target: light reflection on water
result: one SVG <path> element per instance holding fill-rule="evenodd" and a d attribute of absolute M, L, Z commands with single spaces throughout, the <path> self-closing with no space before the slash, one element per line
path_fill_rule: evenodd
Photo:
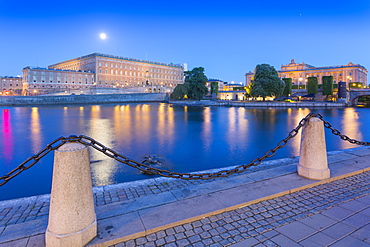
<path fill-rule="evenodd" d="M 174 106 L 162 103 L 147 103 L 145 104 L 126 104 L 104 105 L 19 107 L 0 107 L 2 113 L 0 121 L 0 176 L 5 174 L 29 157 L 40 151 L 49 143 L 60 136 L 79 135 L 86 135 L 130 158 L 140 162 L 148 155 L 157 154 L 164 157 L 163 168 L 178 172 L 187 172 L 247 163 L 275 147 L 278 142 L 286 137 L 311 110 L 306 108 L 294 108 L 290 109 L 276 108 L 210 107 Z M 0 188 L 0 200 L 46 193 L 50 193 L 50 186 L 53 155 L 47 155 L 41 162 Z M 364 141 L 370 141 L 370 135 L 366 131 L 366 126 L 370 119 L 370 110 L 363 108 L 346 108 L 342 109 L 316 109 L 312 112 L 319 112 L 335 127 L 350 137 Z M 91 167 L 94 186 L 148 178 L 137 170 L 124 165 L 96 151 L 91 151 Z M 280 150 L 273 158 L 283 158 L 299 155 L 300 132 L 284 149 Z M 341 141 L 338 137 L 326 133 L 328 151 L 356 147 L 355 145 Z"/>

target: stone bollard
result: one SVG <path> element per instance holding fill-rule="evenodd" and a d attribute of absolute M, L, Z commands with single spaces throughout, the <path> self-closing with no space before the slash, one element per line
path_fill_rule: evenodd
<path fill-rule="evenodd" d="M 45 236 L 47 247 L 68 247 L 73 246 L 75 247 L 84 246 L 97 235 L 97 225 L 92 190 L 92 184 L 90 168 L 90 160 L 88 148 L 82 144 L 78 143 L 67 143 L 57 149 L 54 155 L 54 165 L 48 225 Z"/>
<path fill-rule="evenodd" d="M 301 141 L 300 151 L 300 155 L 298 167 L 298 174 L 303 177 L 310 179 L 316 180 L 320 180 L 330 178 L 330 171 L 328 168 L 326 145 L 325 139 L 324 126 L 323 122 L 318 118 L 314 117 L 309 119 L 309 122 L 303 127 Z"/>

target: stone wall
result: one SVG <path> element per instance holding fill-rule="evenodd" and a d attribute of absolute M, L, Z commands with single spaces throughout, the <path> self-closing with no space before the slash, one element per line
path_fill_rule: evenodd
<path fill-rule="evenodd" d="M 182 101 L 169 101 L 169 103 L 178 105 L 199 106 L 223 106 L 246 107 L 289 107 L 287 108 L 296 107 L 347 107 L 346 103 L 328 102 L 303 101 L 297 102 L 289 102 L 267 101 L 242 101 L 244 102 L 226 101 L 221 100 L 215 101 L 205 100 L 197 101 L 186 100 Z"/>
<path fill-rule="evenodd" d="M 167 94 L 163 93 L 137 93 L 135 94 L 111 94 L 89 95 L 69 95 L 47 96 L 4 96 L 0 97 L 0 106 L 3 105 L 21 106 L 24 105 L 49 105 L 72 104 L 91 104 L 112 103 L 135 102 L 161 102 L 167 100 L 168 98 Z"/>

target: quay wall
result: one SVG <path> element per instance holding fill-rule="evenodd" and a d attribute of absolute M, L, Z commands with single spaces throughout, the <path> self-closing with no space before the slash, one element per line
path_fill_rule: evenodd
<path fill-rule="evenodd" d="M 45 96 L 6 96 L 0 97 L 0 106 L 16 106 L 39 105 L 43 105 L 78 104 L 91 104 L 114 103 L 137 102 L 162 102 L 168 99 L 168 95 L 165 93 L 133 93 L 131 94 L 108 94 L 86 95 L 67 95 Z"/>
<path fill-rule="evenodd" d="M 185 100 L 183 101 L 169 101 L 169 103 L 176 105 L 199 106 L 224 106 L 247 107 L 287 107 L 291 108 L 298 107 L 296 108 L 305 107 L 330 107 L 328 108 L 337 107 L 346 107 L 347 105 L 346 103 L 330 102 L 318 102 L 310 101 L 302 102 L 304 101 L 298 102 L 284 102 L 264 101 L 266 102 L 260 101 L 256 102 L 246 101 L 213 101 L 209 100 L 191 101 Z"/>

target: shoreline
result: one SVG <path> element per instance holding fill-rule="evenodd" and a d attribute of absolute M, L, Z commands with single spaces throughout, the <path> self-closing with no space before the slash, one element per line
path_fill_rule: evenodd
<path fill-rule="evenodd" d="M 290 107 L 298 108 L 303 107 L 347 107 L 347 103 L 327 102 L 289 102 L 281 102 L 267 101 L 263 102 L 263 101 L 259 102 L 241 101 L 231 101 L 219 100 L 215 101 L 209 100 L 202 100 L 198 101 L 194 100 L 179 100 L 175 101 L 168 101 L 169 104 L 185 106 L 224 106 L 247 107 L 285 107 L 283 108 Z"/>
<path fill-rule="evenodd" d="M 168 100 L 168 94 L 164 93 L 132 93 L 130 94 L 108 94 L 86 95 L 69 95 L 47 96 L 8 96 L 0 97 L 0 106 L 23 106 L 46 105 L 56 105 L 65 104 L 69 105 L 80 104 L 98 104 L 121 103 L 133 103 L 156 102 L 162 102 L 174 105 L 187 106 L 215 106 L 238 107 L 258 107 L 291 108 L 310 107 L 333 108 L 341 108 L 349 106 L 345 103 L 331 102 L 301 101 L 299 102 L 255 101 L 241 101 L 213 100 Z"/>
<path fill-rule="evenodd" d="M 55 105 L 66 104 L 70 105 L 77 104 L 95 104 L 118 103 L 131 103 L 154 102 L 165 102 L 169 96 L 165 93 L 132 93 L 130 94 L 108 94 L 86 95 L 69 95 L 47 96 L 6 96 L 0 97 L 0 106 L 23 106 L 46 105 Z"/>

